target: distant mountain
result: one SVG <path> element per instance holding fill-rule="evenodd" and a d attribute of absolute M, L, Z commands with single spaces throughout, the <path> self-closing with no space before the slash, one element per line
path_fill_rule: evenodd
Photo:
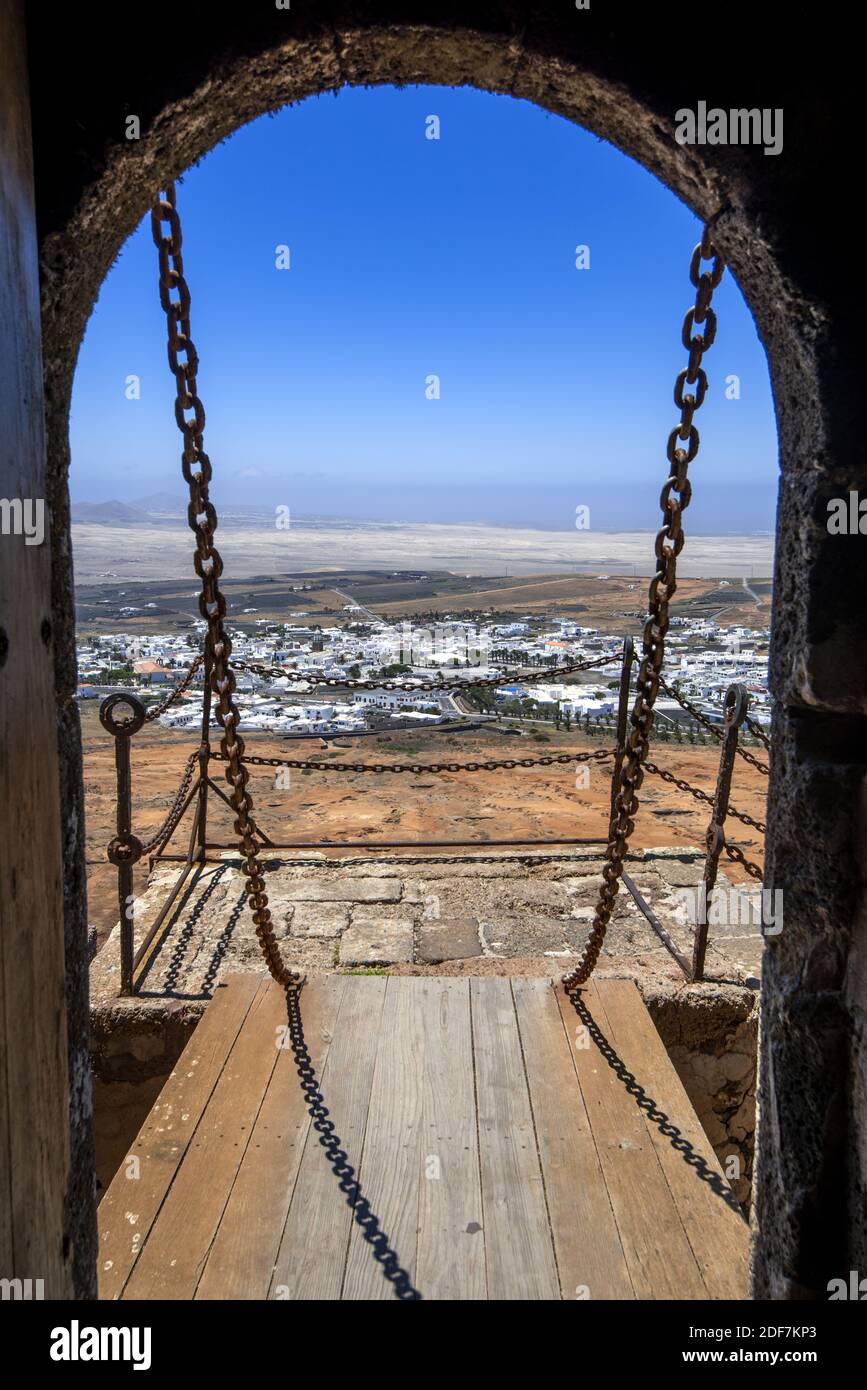
<path fill-rule="evenodd" d="M 180 493 L 174 494 L 167 491 L 159 491 L 143 497 L 133 499 L 132 506 L 147 512 L 169 512 L 179 516 L 186 515 L 187 501 Z"/>
<path fill-rule="evenodd" d="M 128 505 L 116 500 L 97 503 L 82 502 L 73 504 L 71 508 L 71 518 L 73 522 L 112 525 L 148 524 L 151 520 L 146 511 Z"/>

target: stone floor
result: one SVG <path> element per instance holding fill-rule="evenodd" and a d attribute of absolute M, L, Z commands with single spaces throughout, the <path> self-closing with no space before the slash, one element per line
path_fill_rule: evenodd
<path fill-rule="evenodd" d="M 568 969 L 580 953 L 593 918 L 601 867 L 599 849 L 582 847 L 555 855 L 510 854 L 448 862 L 431 855 L 406 859 L 361 857 L 328 862 L 322 855 L 267 864 L 267 889 L 278 940 L 287 962 L 309 971 L 354 970 L 477 962 L 480 969 L 532 957 L 553 974 Z M 225 973 L 262 967 L 238 857 L 229 855 L 192 876 L 166 921 L 140 979 L 140 997 L 206 1000 Z M 700 884 L 704 857 L 700 850 L 661 848 L 637 852 L 628 863 L 633 882 L 686 955 L 690 955 L 691 930 L 684 920 L 680 890 Z M 600 965 L 623 964 L 682 980 L 677 966 L 648 925 L 628 891 L 621 889 Z M 706 976 L 741 984 L 756 982 L 763 940 L 758 925 L 711 929 Z M 158 865 L 134 908 L 135 941 L 140 941 L 159 910 L 179 869 L 176 865 Z M 91 1000 L 95 1005 L 115 997 L 119 983 L 119 931 L 116 927 L 92 965 Z M 734 890 L 744 909 L 759 889 Z M 724 871 L 719 885 L 730 887 Z"/>

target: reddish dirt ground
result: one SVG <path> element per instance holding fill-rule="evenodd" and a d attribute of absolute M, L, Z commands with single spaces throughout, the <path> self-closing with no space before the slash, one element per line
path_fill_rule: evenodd
<path fill-rule="evenodd" d="M 575 765 L 506 770 L 392 776 L 291 771 L 289 788 L 277 789 L 274 769 L 253 769 L 251 788 L 259 822 L 273 840 L 474 839 L 482 849 L 491 840 L 552 835 L 605 838 L 611 763 L 589 765 L 589 786 L 576 788 Z M 440 735 L 411 732 L 358 740 L 324 755 L 328 761 L 401 762 L 465 761 L 527 757 L 606 746 L 607 739 L 544 728 L 547 743 L 492 732 L 479 735 Z M 115 774 L 113 741 L 100 725 L 95 701 L 82 706 L 86 806 L 89 918 L 102 942 L 118 918 L 116 872 L 105 858 L 105 847 L 115 830 Z M 187 757 L 196 745 L 191 736 L 148 725 L 135 737 L 133 753 L 133 827 L 142 839 L 159 827 L 176 789 Z M 710 808 L 654 776 L 646 776 L 633 842 L 636 848 L 703 844 Z M 658 742 L 651 753 L 654 762 L 712 795 L 718 766 L 718 747 Z M 764 821 L 767 778 L 738 758 L 731 790 L 734 807 Z M 248 751 L 267 756 L 323 758 L 319 743 L 257 738 L 248 742 Z M 730 820 L 729 837 L 752 861 L 762 863 L 763 837 L 751 828 Z M 233 834 L 229 811 L 212 796 L 209 837 L 232 844 Z M 171 849 L 186 849 L 191 821 L 187 818 L 176 833 Z M 733 863 L 726 866 L 733 881 L 747 881 L 744 872 Z M 213 779 L 222 784 L 223 764 L 216 763 Z M 750 749 L 764 761 L 765 750 Z M 145 860 L 136 872 L 144 878 Z"/>

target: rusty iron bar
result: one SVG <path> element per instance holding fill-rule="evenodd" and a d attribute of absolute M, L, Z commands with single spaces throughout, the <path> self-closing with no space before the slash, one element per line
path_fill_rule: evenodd
<path fill-rule="evenodd" d="M 201 803 L 197 801 L 187 854 L 183 857 L 184 867 L 156 918 L 149 929 L 135 954 L 133 965 L 134 971 L 139 966 L 160 929 L 176 899 L 181 887 L 190 873 L 200 862 L 198 855 L 198 827 Z"/>
<path fill-rule="evenodd" d="M 150 842 L 151 846 L 149 853 L 149 867 L 153 868 L 153 863 L 162 856 L 162 848 L 169 843 L 183 818 L 191 802 L 199 790 L 198 780 L 194 780 L 187 792 L 175 823 L 168 833 L 163 835 L 156 841 Z"/>
<path fill-rule="evenodd" d="M 691 964 L 679 950 L 668 932 L 656 916 L 629 875 L 624 871 L 622 875 L 622 881 L 650 925 L 662 943 L 676 961 L 688 981 L 692 981 L 693 975 Z"/>
<path fill-rule="evenodd" d="M 116 783 L 116 834 L 107 847 L 107 858 L 117 867 L 120 935 L 121 994 L 127 996 L 133 994 L 134 944 L 133 906 L 134 866 L 143 853 L 142 844 L 132 832 L 132 799 L 130 750 L 131 738 L 145 723 L 145 709 L 140 701 L 128 694 L 116 693 L 107 697 L 100 705 L 99 715 L 102 726 L 115 738 Z M 125 707 L 131 712 L 128 717 L 114 712 Z"/>
<path fill-rule="evenodd" d="M 206 639 L 204 662 L 204 682 L 199 760 L 198 843 L 201 859 L 204 859 L 207 834 L 208 789 L 211 782 L 208 773 L 208 764 L 211 756 L 210 733 L 211 699 L 211 659 Z"/>
<path fill-rule="evenodd" d="M 631 674 L 635 656 L 634 640 L 627 635 L 623 645 L 623 661 L 621 673 L 615 750 L 611 784 L 610 813 L 610 822 L 614 821 L 616 814 L 616 798 L 620 782 L 620 774 L 626 746 L 629 710 Z"/>
<path fill-rule="evenodd" d="M 723 738 L 720 748 L 720 761 L 711 817 L 706 836 L 707 850 L 693 948 L 692 979 L 697 982 L 703 979 L 707 946 L 709 901 L 716 883 L 720 855 L 725 845 L 725 822 L 728 811 L 733 770 L 740 728 L 746 715 L 749 701 L 745 686 L 733 683 L 727 691 L 725 699 L 725 717 Z"/>
<path fill-rule="evenodd" d="M 460 840 L 334 841 L 295 841 L 274 843 L 269 841 L 264 847 L 272 850 L 309 849 L 366 849 L 469 848 L 486 849 L 492 847 L 542 847 L 550 845 L 603 845 L 607 843 L 606 837 L 569 838 L 547 837 L 543 839 Z M 207 842 L 205 850 L 227 852 L 236 850 L 236 845 L 220 842 Z M 179 861 L 185 857 L 178 854 L 161 854 L 158 858 L 168 861 Z"/>

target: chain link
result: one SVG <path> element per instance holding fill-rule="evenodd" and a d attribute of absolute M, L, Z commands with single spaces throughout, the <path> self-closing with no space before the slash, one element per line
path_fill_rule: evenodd
<path fill-rule="evenodd" d="M 141 855 L 150 855 L 159 845 L 161 849 L 173 833 L 181 819 L 183 803 L 190 786 L 199 757 L 198 749 L 188 758 L 181 781 L 165 820 L 157 832 L 146 842 L 142 844 Z"/>
<path fill-rule="evenodd" d="M 219 520 L 208 493 L 213 470 L 203 445 L 205 414 L 197 389 L 198 355 L 190 334 L 190 292 L 183 273 L 182 236 L 173 183 L 168 185 L 151 210 L 152 236 L 159 253 L 159 292 L 168 327 L 167 358 L 176 383 L 175 419 L 183 438 L 182 471 L 189 488 L 188 522 L 197 540 L 193 564 L 201 582 L 199 610 L 207 625 L 206 647 L 217 720 L 222 730 L 221 749 L 228 764 L 226 774 L 246 880 L 246 888 L 260 945 L 271 976 L 286 989 L 300 985 L 303 976 L 284 965 L 277 945 L 252 820 L 252 799 L 247 789 L 249 775 L 244 765 L 244 741 L 238 730 L 240 715 L 234 698 L 235 680 L 230 661 L 232 645 L 224 626 L 226 601 L 218 586 L 224 565 L 213 539 Z"/>
<path fill-rule="evenodd" d="M 148 709 L 144 715 L 145 722 L 152 722 L 166 712 L 189 687 L 204 658 L 202 653 L 196 655 L 182 680 L 172 691 L 166 699 L 159 704 Z"/>
<path fill-rule="evenodd" d="M 655 540 L 656 571 L 649 587 L 648 616 L 643 635 L 643 654 L 636 682 L 636 696 L 613 805 L 605 863 L 596 912 L 587 947 L 576 968 L 563 977 L 564 986 L 571 991 L 588 980 L 598 960 L 616 900 L 625 857 L 639 805 L 638 794 L 643 781 L 643 767 L 653 723 L 653 709 L 660 685 L 669 620 L 669 604 L 676 591 L 677 558 L 685 542 L 681 516 L 692 496 L 687 468 L 698 452 L 699 434 L 692 420 L 707 392 L 707 378 L 701 364 L 704 352 L 711 346 L 716 332 L 716 315 L 710 306 L 713 290 L 720 282 L 725 265 L 711 242 L 709 225 L 704 228 L 701 240 L 693 251 L 689 274 L 696 293 L 694 306 L 689 309 L 683 323 L 682 342 L 689 355 L 687 365 L 676 378 L 673 400 L 680 411 L 680 420 L 668 437 L 667 452 L 670 469 L 659 499 L 664 520 Z M 701 259 L 713 261 L 710 269 L 700 270 Z"/>
<path fill-rule="evenodd" d="M 739 847 L 727 842 L 724 846 L 725 853 L 731 860 L 741 865 L 752 878 L 762 883 L 764 878 L 763 870 L 752 861 L 747 860 L 743 852 Z"/>
<path fill-rule="evenodd" d="M 724 738 L 724 731 L 716 725 L 701 711 L 677 690 L 671 686 L 660 676 L 659 685 L 662 690 L 677 702 L 720 741 Z M 735 746 L 735 751 L 740 757 L 753 766 L 765 776 L 769 776 L 769 767 L 752 754 L 738 742 Z M 746 715 L 743 722 L 753 730 L 753 722 Z M 759 734 L 760 739 L 765 742 L 766 746 L 770 746 L 763 734 Z"/>
<path fill-rule="evenodd" d="M 523 684 L 548 681 L 558 677 L 614 663 L 619 660 L 617 653 L 611 653 L 601 657 L 539 671 L 498 674 L 493 677 L 464 680 L 440 680 L 419 684 L 412 681 L 382 680 L 365 680 L 343 677 L 332 677 L 295 673 L 290 670 L 253 663 L 238 659 L 233 662 L 234 669 L 253 673 L 268 679 L 287 679 L 311 688 L 322 686 L 354 690 L 398 690 L 422 695 L 428 691 L 451 691 L 484 687 L 495 687 L 519 681 Z"/>
<path fill-rule="evenodd" d="M 771 745 L 770 737 L 766 733 L 753 719 L 746 715 L 743 722 L 752 734 L 762 743 L 766 750 L 770 751 Z"/>
<path fill-rule="evenodd" d="M 329 773 L 413 774 L 509 769 L 603 761 L 615 755 L 613 748 L 583 752 L 575 752 L 559 755 L 546 755 L 536 758 L 492 760 L 474 762 L 412 763 L 379 763 L 373 764 L 294 759 L 245 755 L 245 764 L 282 768 L 319 771 Z M 222 753 L 213 753 L 213 758 L 224 761 Z"/>
<path fill-rule="evenodd" d="M 712 806 L 714 805 L 714 797 L 700 789 L 694 787 L 686 780 L 678 778 L 670 772 L 659 767 L 651 761 L 646 759 L 644 765 L 645 769 L 651 773 L 658 776 L 666 782 L 691 795 L 696 799 Z M 763 834 L 766 832 L 766 825 L 756 820 L 747 813 L 742 813 L 729 804 L 726 815 L 732 816 Z"/>

